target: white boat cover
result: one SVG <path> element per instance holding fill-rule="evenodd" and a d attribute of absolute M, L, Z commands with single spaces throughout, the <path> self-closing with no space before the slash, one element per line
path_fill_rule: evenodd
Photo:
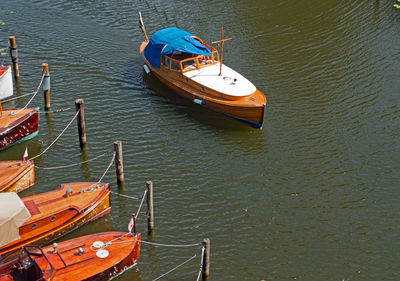
<path fill-rule="evenodd" d="M 12 192 L 7 192 L 3 193 L 0 193 L 0 248 L 7 244 L 11 242 L 20 238 L 19 233 L 19 227 L 25 223 L 31 216 L 30 212 L 28 210 L 25 206 L 23 202 L 16 193 Z"/>
<path fill-rule="evenodd" d="M 13 84 L 11 67 L 9 66 L 7 70 L 3 73 L 1 70 L 2 75 L 0 75 L 0 100 L 3 99 L 4 99 L 13 95 Z M 1 65 L 0 66 L 1 69 L 5 69 L 8 67 Z"/>

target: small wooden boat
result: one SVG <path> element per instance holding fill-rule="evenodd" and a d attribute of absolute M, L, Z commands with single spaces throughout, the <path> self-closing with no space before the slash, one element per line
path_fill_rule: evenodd
<path fill-rule="evenodd" d="M 173 27 L 156 31 L 149 41 L 147 37 L 141 45 L 139 51 L 145 63 L 144 68 L 147 73 L 151 73 L 167 86 L 182 96 L 198 104 L 252 125 L 257 128 L 262 127 L 266 102 L 266 97 L 250 81 L 234 70 L 223 64 L 217 49 L 205 43 L 198 37 L 177 28 Z M 213 43 L 224 43 L 225 39 Z M 140 17 L 141 27 L 142 22 Z"/>
<path fill-rule="evenodd" d="M 11 73 L 11 67 L 9 66 L 0 65 L 0 100 L 4 99 L 13 95 L 13 82 Z"/>
<path fill-rule="evenodd" d="M 121 274 L 136 265 L 139 257 L 141 236 L 138 234 L 119 232 L 104 232 L 80 237 L 42 248 L 38 247 L 24 247 L 20 255 L 18 260 L 7 263 L 0 266 L 0 281 L 20 280 L 31 281 L 39 281 L 94 280 L 98 281 L 105 280 L 109 280 Z"/>
<path fill-rule="evenodd" d="M 37 109 L 0 109 L 0 150 L 7 148 L 12 145 L 16 144 L 34 137 L 38 134 L 38 121 L 39 121 Z"/>
<path fill-rule="evenodd" d="M 12 192 L 0 193 L 0 256 L 4 258 L 19 248 L 26 245 L 41 245 L 60 237 L 77 228 L 89 222 L 108 214 L 110 211 L 109 184 L 89 182 L 77 182 L 71 183 L 63 184 L 55 190 L 27 197 L 20 199 L 17 194 Z M 29 215 L 28 219 L 22 220 L 18 217 L 22 213 Z"/>
<path fill-rule="evenodd" d="M 34 184 L 35 178 L 35 174 L 34 165 L 33 161 L 0 161 L 0 192 L 15 192 L 17 193 L 28 188 Z"/>

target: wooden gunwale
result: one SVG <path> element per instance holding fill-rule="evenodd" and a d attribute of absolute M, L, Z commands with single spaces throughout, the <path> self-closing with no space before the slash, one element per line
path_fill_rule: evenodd
<path fill-rule="evenodd" d="M 0 150 L 5 148 L 26 137 L 38 131 L 38 111 L 34 109 L 24 109 L 20 110 L 16 109 L 6 109 L 2 111 L 0 121 Z M 12 112 L 15 111 L 17 115 L 10 115 L 5 113 Z M 11 119 L 15 118 L 15 120 Z"/>
<path fill-rule="evenodd" d="M 100 184 L 99 188 L 94 191 L 89 191 L 89 198 L 92 197 L 88 202 L 84 201 L 87 196 L 82 193 L 82 197 L 78 198 L 77 194 L 72 197 L 64 198 L 68 207 L 62 206 L 55 211 L 48 208 L 54 208 L 54 204 L 61 205 L 59 201 L 47 200 L 43 200 L 43 198 L 56 195 L 61 196 L 63 191 L 70 187 L 75 191 L 84 188 L 83 184 L 87 186 L 98 184 L 96 183 L 71 183 L 69 184 L 64 184 L 55 190 L 48 192 L 23 198 L 23 202 L 34 201 L 36 207 L 40 209 L 39 213 L 34 215 L 20 227 L 20 239 L 12 242 L 0 248 L 0 255 L 13 252 L 22 246 L 35 244 L 42 245 L 66 234 L 80 226 L 99 218 L 109 213 L 110 209 L 109 184 Z M 70 203 L 79 199 L 79 203 Z M 35 225 L 34 229 L 31 228 Z"/>
<path fill-rule="evenodd" d="M 0 192 L 19 192 L 28 188 L 34 184 L 35 178 L 34 163 L 31 161 L 26 162 L 20 161 L 0 161 Z"/>

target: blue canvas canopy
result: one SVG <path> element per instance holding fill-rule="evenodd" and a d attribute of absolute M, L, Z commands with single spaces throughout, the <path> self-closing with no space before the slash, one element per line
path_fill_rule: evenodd
<path fill-rule="evenodd" d="M 144 51 L 144 54 L 147 60 L 155 67 L 159 68 L 161 55 L 166 55 L 171 54 L 175 51 L 177 51 L 199 55 L 208 55 L 212 53 L 209 50 L 197 40 L 190 36 L 195 36 L 187 32 L 182 30 L 175 27 L 165 28 L 154 33 Z"/>

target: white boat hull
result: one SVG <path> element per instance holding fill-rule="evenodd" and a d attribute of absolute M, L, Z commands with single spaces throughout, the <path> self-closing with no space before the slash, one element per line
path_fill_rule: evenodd
<path fill-rule="evenodd" d="M 0 100 L 4 99 L 13 95 L 13 82 L 11 72 L 12 74 L 11 67 L 7 67 L 9 68 L 0 76 Z"/>

